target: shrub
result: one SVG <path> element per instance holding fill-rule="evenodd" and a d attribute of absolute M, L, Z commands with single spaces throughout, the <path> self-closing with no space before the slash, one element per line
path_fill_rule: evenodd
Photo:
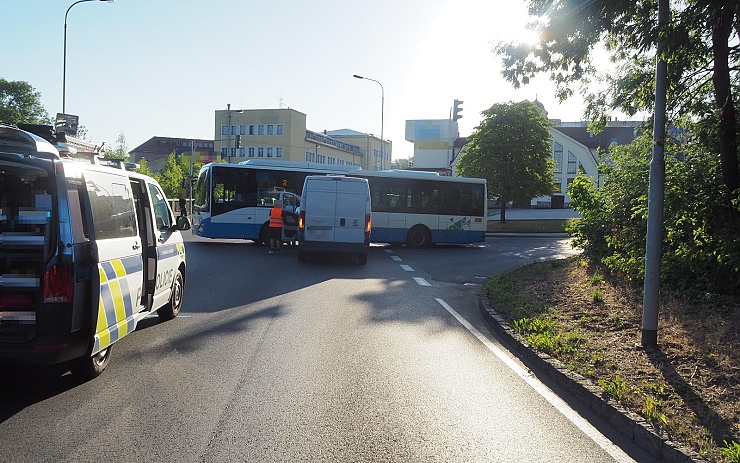
<path fill-rule="evenodd" d="M 661 273 L 662 282 L 673 289 L 735 294 L 740 292 L 740 221 L 740 191 L 730 197 L 721 180 L 718 156 L 689 147 L 667 144 L 666 149 L 666 173 Z M 574 208 L 580 212 L 584 219 L 569 224 L 566 229 L 573 238 L 574 244 L 583 249 L 587 258 L 603 263 L 609 271 L 632 280 L 644 279 L 645 241 L 647 229 L 649 170 L 652 143 L 650 137 L 642 136 L 629 145 L 613 147 L 609 159 L 602 160 L 603 185 L 598 190 L 591 180 L 583 176 L 575 178 L 568 191 Z"/>

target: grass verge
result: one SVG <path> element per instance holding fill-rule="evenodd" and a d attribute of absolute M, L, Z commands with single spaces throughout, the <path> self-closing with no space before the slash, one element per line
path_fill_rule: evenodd
<path fill-rule="evenodd" d="M 589 263 L 580 255 L 568 259 L 532 264 L 485 283 L 486 294 L 490 304 L 527 343 L 529 347 L 558 359 L 572 371 L 601 387 L 605 394 L 645 419 L 658 434 L 695 452 L 711 462 L 740 463 L 740 329 L 740 299 L 707 297 L 700 300 L 680 296 L 664 297 L 661 303 L 657 349 L 640 349 L 642 305 L 642 287 L 606 274 L 602 267 Z"/>
<path fill-rule="evenodd" d="M 565 225 L 574 219 L 561 220 L 557 219 L 533 220 L 510 220 L 504 223 L 502 223 L 496 218 L 494 219 L 489 219 L 487 223 L 487 231 L 495 233 L 565 233 Z"/>

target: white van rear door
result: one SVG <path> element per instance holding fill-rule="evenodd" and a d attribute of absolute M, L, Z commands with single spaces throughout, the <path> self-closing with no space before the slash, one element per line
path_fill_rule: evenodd
<path fill-rule="evenodd" d="M 307 182 L 306 187 L 305 204 L 301 204 L 301 208 L 305 211 L 305 240 L 310 241 L 331 242 L 335 241 L 335 221 L 337 190 L 337 185 L 339 182 L 328 179 L 321 178 L 319 179 L 311 179 Z"/>
<path fill-rule="evenodd" d="M 364 239 L 365 215 L 368 204 L 368 190 L 365 182 L 357 181 L 351 177 L 340 181 L 335 181 L 336 185 L 336 222 L 334 225 L 335 236 L 334 237 L 336 242 L 345 243 L 362 243 Z"/>

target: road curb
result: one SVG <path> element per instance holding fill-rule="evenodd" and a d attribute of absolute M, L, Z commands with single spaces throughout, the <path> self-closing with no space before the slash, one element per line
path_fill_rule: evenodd
<path fill-rule="evenodd" d="M 526 233 L 504 232 L 486 232 L 486 237 L 522 237 L 555 238 L 569 238 L 570 236 L 566 233 Z"/>
<path fill-rule="evenodd" d="M 490 305 L 485 294 L 485 289 L 482 289 L 479 298 L 479 308 L 489 325 L 507 344 L 518 352 L 524 360 L 546 374 L 571 393 L 600 417 L 610 423 L 614 428 L 652 456 L 663 463 L 708 463 L 701 456 L 664 438 L 645 420 L 609 398 L 602 389 L 594 385 L 581 376 L 568 370 L 562 362 L 543 353 L 538 353 L 529 348 L 524 338 L 514 332 L 508 324 Z"/>

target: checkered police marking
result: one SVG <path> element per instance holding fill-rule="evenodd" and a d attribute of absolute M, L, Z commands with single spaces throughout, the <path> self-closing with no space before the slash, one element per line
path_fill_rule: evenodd
<path fill-rule="evenodd" d="M 121 259 L 116 259 L 98 264 L 100 283 L 100 294 L 95 339 L 93 353 L 94 354 L 106 348 L 135 329 L 136 325 L 135 312 L 134 308 L 138 306 L 140 294 L 133 294 L 129 285 L 129 279 L 143 279 L 143 264 L 141 256 L 134 256 Z"/>

